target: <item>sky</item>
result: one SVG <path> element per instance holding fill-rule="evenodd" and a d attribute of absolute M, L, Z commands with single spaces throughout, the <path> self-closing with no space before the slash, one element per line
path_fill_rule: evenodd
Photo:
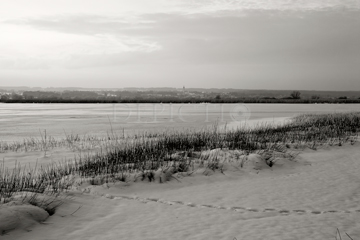
<path fill-rule="evenodd" d="M 360 0 L 101 0 L 63 0 L 59 1 L 39 0 L 0 0 L 0 86 L 115 88 L 132 87 L 182 87 L 256 89 L 324 90 L 349 90 L 360 91 Z"/>

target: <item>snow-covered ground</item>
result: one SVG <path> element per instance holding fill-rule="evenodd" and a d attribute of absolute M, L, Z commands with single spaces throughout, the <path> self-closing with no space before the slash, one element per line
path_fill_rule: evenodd
<path fill-rule="evenodd" d="M 360 239 L 360 152 L 359 143 L 320 149 L 316 151 L 307 149 L 303 151 L 293 160 L 281 160 L 272 168 L 239 168 L 236 163 L 227 165 L 223 174 L 219 171 L 205 175 L 201 169 L 196 173 L 185 177 L 179 176 L 171 181 L 162 184 L 155 182 L 120 183 L 96 186 L 86 185 L 81 186 L 78 191 L 73 191 L 65 202 L 55 214 L 42 223 L 29 220 L 36 218 L 40 222 L 39 215 L 26 210 L 16 213 L 8 206 L 1 206 L 0 211 L 0 226 L 13 219 L 9 213 L 13 211 L 17 218 L 28 219 L 27 224 L 19 225 L 17 229 L 1 236 L 2 240 L 23 240 L 34 239 L 38 240 L 113 239 L 224 239 L 320 239 L 335 239 L 337 227 L 342 234 L 343 239 L 347 239 L 345 232 L 355 239 Z"/>

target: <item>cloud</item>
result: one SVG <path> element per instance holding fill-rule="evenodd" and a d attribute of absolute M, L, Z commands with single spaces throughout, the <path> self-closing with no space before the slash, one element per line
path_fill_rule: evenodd
<path fill-rule="evenodd" d="M 319 13 L 304 13 L 292 15 L 284 14 L 280 11 L 259 11 L 243 16 L 236 16 L 233 11 L 214 16 L 203 14 L 195 14 L 190 16 L 167 14 L 146 15 L 143 19 L 148 21 L 148 27 L 143 29 L 137 28 L 118 29 L 119 33 L 139 39 L 143 38 L 155 42 L 160 46 L 157 51 L 145 53 L 141 51 L 135 53 L 123 54 L 77 55 L 85 62 L 95 67 L 98 60 L 99 65 L 107 64 L 118 65 L 154 64 L 168 65 L 173 64 L 177 65 L 206 64 L 214 65 L 235 64 L 303 64 L 307 65 L 318 64 L 351 64 L 360 62 L 360 49 L 358 43 L 360 39 L 360 34 L 357 30 L 360 23 L 360 18 L 357 12 L 348 12 L 345 16 L 341 13 L 332 11 Z"/>
<path fill-rule="evenodd" d="M 335 80 L 343 78 L 348 81 L 342 85 L 349 88 L 357 86 L 355 80 L 359 74 L 359 69 L 354 67 L 360 65 L 360 31 L 360 15 L 358 10 L 351 10 L 335 4 L 336 1 L 326 1 L 320 6 L 318 2 L 298 8 L 313 10 L 287 10 L 286 1 L 282 1 L 285 7 L 271 5 L 251 5 L 253 1 L 242 1 L 249 10 L 220 8 L 213 12 L 205 11 L 189 14 L 189 12 L 141 14 L 134 17 L 84 14 L 66 14 L 44 17 L 32 17 L 19 20 L 8 20 L 5 25 L 10 29 L 3 36 L 8 36 L 7 45 L 0 46 L 0 51 L 3 56 L 0 60 L 0 68 L 25 69 L 47 69 L 43 71 L 52 72 L 56 69 L 63 69 L 64 76 L 69 77 L 72 73 L 81 78 L 82 74 L 88 79 L 99 77 L 103 70 L 105 78 L 114 79 L 127 79 L 128 84 L 143 86 L 140 79 L 147 79 L 164 86 L 169 78 L 181 83 L 183 78 L 187 85 L 198 82 L 198 86 L 222 87 L 216 79 L 220 79 L 224 87 L 256 88 L 255 83 L 265 88 L 282 84 L 282 88 L 295 87 L 301 89 L 304 82 L 310 86 L 314 80 L 322 81 L 316 85 L 319 90 L 324 82 L 331 83 L 332 88 L 341 87 Z M 16 31 L 25 32 L 24 28 L 29 34 L 16 36 Z M 93 77 L 89 72 L 96 72 Z M 332 7 L 326 10 L 330 3 Z M 271 80 L 273 84 L 265 83 Z M 297 0 L 295 5 L 302 2 Z M 25 48 L 36 49 L 31 51 Z"/>
<path fill-rule="evenodd" d="M 37 17 L 32 17 L 20 19 L 14 19 L 3 21 L 4 24 L 23 25 L 30 26 L 41 30 L 61 32 L 65 33 L 74 34 L 79 34 L 90 35 L 108 33 L 114 34 L 118 33 L 120 29 L 139 28 L 147 28 L 147 22 L 139 20 L 135 17 L 131 18 L 127 17 L 113 17 L 97 15 L 83 14 L 63 14 L 61 15 Z"/>
<path fill-rule="evenodd" d="M 76 56 L 102 56 L 132 52 L 153 52 L 162 48 L 157 42 L 141 37 L 135 37 L 120 33 L 119 29 L 126 29 L 138 23 L 128 23 L 128 20 L 121 18 L 114 18 L 106 16 L 88 15 L 81 14 L 77 15 L 68 15 L 45 17 L 28 18 L 17 20 L 12 20 L 4 21 L 0 26 L 2 37 L 0 44 L 1 55 L 0 68 L 5 69 L 20 69 L 43 68 L 69 66 L 66 62 Z M 85 61 L 83 65 L 77 61 L 73 61 L 77 67 L 85 67 L 89 65 Z"/>
<path fill-rule="evenodd" d="M 295 0 L 249 0 L 183 0 L 181 6 L 183 10 L 189 13 L 205 13 L 221 11 L 236 10 L 268 10 L 291 11 L 322 11 L 332 9 L 360 9 L 360 4 L 358 0 Z"/>
<path fill-rule="evenodd" d="M 68 67 L 93 67 L 107 65 L 111 66 L 137 64 L 160 64 L 164 65 L 175 64 L 299 64 L 326 64 L 359 62 L 360 51 L 358 45 L 360 34 L 357 30 L 360 23 L 360 18 L 357 12 L 328 11 L 324 12 L 301 12 L 289 14 L 283 11 L 267 11 L 249 11 L 245 14 L 238 11 L 223 11 L 215 15 L 203 14 L 184 15 L 180 14 L 147 14 L 137 18 L 132 22 L 127 19 L 94 15 L 83 15 L 55 16 L 48 18 L 30 18 L 19 21 L 8 21 L 7 23 L 22 26 L 27 26 L 43 32 L 52 32 L 75 37 L 69 43 L 72 47 L 65 51 L 66 56 L 52 63 Z M 65 45 L 59 49 L 66 50 Z"/>

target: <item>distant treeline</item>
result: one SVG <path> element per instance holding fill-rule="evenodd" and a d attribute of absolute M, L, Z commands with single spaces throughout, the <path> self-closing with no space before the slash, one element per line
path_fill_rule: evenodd
<path fill-rule="evenodd" d="M 306 98 L 301 98 L 301 92 L 297 91 L 293 91 L 287 96 L 280 96 L 276 97 L 272 96 L 260 95 L 250 96 L 241 94 L 241 92 L 228 92 L 224 93 L 214 92 L 204 92 L 166 91 L 101 91 L 97 92 L 93 91 L 67 91 L 61 92 L 39 91 L 25 91 L 21 93 L 2 94 L 0 102 L 9 103 L 201 103 L 205 102 L 212 103 L 302 103 L 306 104 L 321 103 L 360 103 L 360 99 L 354 97 L 350 98 L 343 96 L 335 98 L 333 97 L 321 97 L 318 95 L 306 96 Z"/>
<path fill-rule="evenodd" d="M 337 103 L 342 104 L 360 104 L 360 99 L 336 100 L 327 99 L 325 100 L 316 100 L 302 99 L 298 100 L 284 99 L 269 100 L 261 99 L 241 99 L 237 100 L 233 99 L 225 100 L 217 100 L 189 99 L 186 100 L 176 99 L 172 101 L 168 101 L 160 99 L 159 100 L 147 99 L 138 100 L 134 99 L 130 100 L 90 100 L 92 99 L 86 100 L 80 100 L 60 99 L 52 101 L 52 100 L 39 99 L 33 100 L 16 100 L 10 99 L 12 100 L 0 100 L 0 102 L 7 103 L 68 103 L 91 104 L 100 103 L 98 104 L 121 103 L 181 103 L 260 103 L 264 104 L 268 103 L 293 104 L 319 104 L 326 103 L 333 104 Z"/>

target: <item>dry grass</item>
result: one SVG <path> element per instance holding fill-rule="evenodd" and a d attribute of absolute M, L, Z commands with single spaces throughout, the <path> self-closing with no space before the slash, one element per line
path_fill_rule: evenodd
<path fill-rule="evenodd" d="M 80 150 L 86 148 L 90 149 L 99 148 L 98 152 L 93 155 L 83 156 L 76 159 L 61 162 L 44 167 L 40 166 L 31 167 L 23 167 L 18 163 L 13 170 L 6 169 L 3 162 L 0 172 L 0 198 L 2 203 L 9 201 L 18 193 L 32 193 L 35 198 L 23 198 L 33 202 L 41 194 L 56 196 L 72 187 L 75 175 L 89 180 L 94 184 L 101 184 L 113 181 L 129 181 L 130 175 L 138 179 L 153 181 L 156 170 L 162 169 L 163 173 L 169 178 L 168 168 L 173 173 L 187 171 L 192 165 L 195 158 L 199 159 L 202 152 L 215 149 L 241 150 L 237 159 L 241 160 L 241 156 L 256 152 L 264 156 L 269 166 L 273 164 L 272 157 L 277 154 L 283 154 L 291 158 L 296 156 L 296 150 L 308 147 L 315 150 L 324 145 L 341 145 L 347 142 L 354 143 L 357 139 L 360 127 L 360 113 L 338 113 L 334 114 L 312 115 L 308 114 L 295 117 L 292 122 L 280 126 L 260 125 L 252 129 L 246 128 L 241 128 L 224 132 L 219 130 L 216 126 L 210 129 L 204 129 L 200 131 L 177 131 L 138 135 L 130 137 L 118 136 L 112 132 L 105 138 L 87 136 L 69 135 L 65 134 L 65 139 L 55 139 L 46 135 L 46 132 L 41 133 L 41 139 L 27 139 L 22 142 L 0 143 L 0 151 L 45 151 L 55 147 L 66 147 Z M 214 170 L 222 169 L 216 156 L 207 161 L 207 168 Z"/>

